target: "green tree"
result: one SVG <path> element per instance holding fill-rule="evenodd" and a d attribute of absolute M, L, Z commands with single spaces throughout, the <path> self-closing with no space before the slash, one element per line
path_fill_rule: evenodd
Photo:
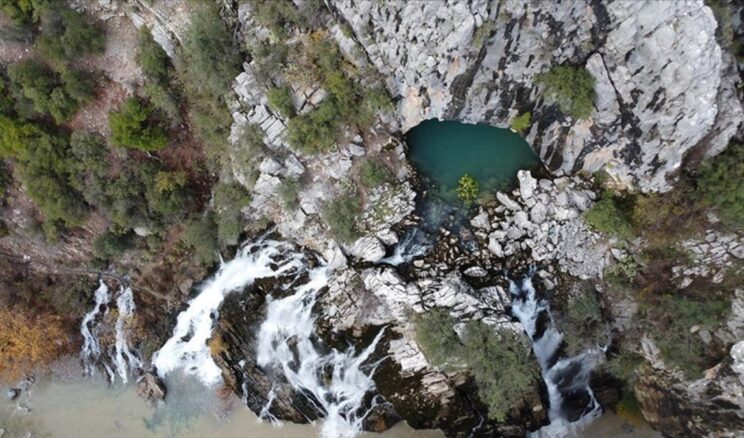
<path fill-rule="evenodd" d="M 153 109 L 140 99 L 133 97 L 124 102 L 119 110 L 110 114 L 109 121 L 112 134 L 111 139 L 114 145 L 146 151 L 156 151 L 165 147 L 168 141 L 165 131 L 156 118 Z"/>
<path fill-rule="evenodd" d="M 347 194 L 339 197 L 331 201 L 324 207 L 322 216 L 329 227 L 333 237 L 341 242 L 346 243 L 353 241 L 361 235 L 357 227 L 358 218 L 361 213 L 361 204 L 356 194 Z"/>
<path fill-rule="evenodd" d="M 34 111 L 43 114 L 49 114 L 59 123 L 69 120 L 77 111 L 79 105 L 90 97 L 91 93 L 80 88 L 91 85 L 79 74 L 74 72 L 67 72 L 64 78 L 46 65 L 33 59 L 29 59 L 9 66 L 9 76 L 12 82 L 12 86 L 16 91 L 16 101 L 28 100 Z"/>
<path fill-rule="evenodd" d="M 588 118 L 592 114 L 595 97 L 594 85 L 595 79 L 585 68 L 568 65 L 553 66 L 549 71 L 537 75 L 537 80 L 545 89 L 546 96 L 556 102 L 562 112 L 577 119 Z"/>
<path fill-rule="evenodd" d="M 237 245 L 239 237 L 245 225 L 241 209 L 250 203 L 250 196 L 241 185 L 234 183 L 228 183 L 220 182 L 214 189 L 214 217 L 217 227 L 217 237 L 220 247 L 224 247 Z"/>
<path fill-rule="evenodd" d="M 454 330 L 455 320 L 445 310 L 439 309 L 434 309 L 418 317 L 416 320 L 415 328 L 416 340 L 428 361 L 433 365 L 447 370 L 463 364 L 461 359 L 463 346 Z"/>
<path fill-rule="evenodd" d="M 511 123 L 511 129 L 518 133 L 522 133 L 528 129 L 531 124 L 531 112 L 527 112 L 522 114 L 514 118 Z"/>
<path fill-rule="evenodd" d="M 56 8 L 46 8 L 42 16 L 42 33 L 37 42 L 38 49 L 48 58 L 59 61 L 72 61 L 84 55 L 103 53 L 105 46 L 105 33 L 90 17 L 83 13 L 71 9 L 55 7 Z"/>
<path fill-rule="evenodd" d="M 495 331 L 493 327 L 489 326 L 482 322 L 473 320 L 465 324 L 463 355 L 478 386 L 478 395 L 489 408 L 489 417 L 501 422 L 505 420 L 510 409 L 536 389 L 539 371 L 531 354 L 530 348 L 524 337 L 510 330 Z"/>
<path fill-rule="evenodd" d="M 697 196 L 707 205 L 714 206 L 719 209 L 722 218 L 730 227 L 735 228 L 744 226 L 744 143 L 732 143 L 724 152 L 704 163 L 700 170 L 700 174 L 697 183 Z"/>
<path fill-rule="evenodd" d="M 150 31 L 146 26 L 142 26 L 139 35 L 139 49 L 137 55 L 137 61 L 141 68 L 144 75 L 149 79 L 159 83 L 163 83 L 167 82 L 170 68 L 170 61 L 167 54 L 158 43 L 154 40 Z"/>
<path fill-rule="evenodd" d="M 588 210 L 584 213 L 584 217 L 587 222 L 594 230 L 607 233 L 626 240 L 632 239 L 634 235 L 632 227 L 628 215 L 631 211 L 626 211 L 620 204 L 620 199 L 615 194 L 610 191 L 605 191 L 601 195 L 599 200 Z"/>
<path fill-rule="evenodd" d="M 457 191 L 458 196 L 463 202 L 468 207 L 474 203 L 477 199 L 480 191 L 479 184 L 477 180 L 468 174 L 464 174 L 459 180 Z"/>
<path fill-rule="evenodd" d="M 192 248 L 195 257 L 201 264 L 210 265 L 216 262 L 218 258 L 219 250 L 215 228 L 215 224 L 210 214 L 201 218 L 192 219 L 188 224 L 182 236 L 182 240 L 186 246 Z"/>

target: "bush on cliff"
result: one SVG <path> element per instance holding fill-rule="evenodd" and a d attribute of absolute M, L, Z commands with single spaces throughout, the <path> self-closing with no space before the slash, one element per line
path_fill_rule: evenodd
<path fill-rule="evenodd" d="M 600 195 L 600 199 L 588 210 L 583 214 L 587 222 L 595 231 L 607 233 L 623 239 L 631 239 L 633 236 L 633 230 L 630 221 L 627 216 L 631 212 L 622 206 L 620 198 L 610 191 L 605 191 Z"/>
<path fill-rule="evenodd" d="M 488 407 L 490 418 L 500 422 L 505 421 L 509 411 L 535 390 L 539 376 L 539 371 L 526 338 L 510 330 L 498 330 L 480 321 L 470 321 L 465 324 L 462 342 L 454 330 L 455 320 L 445 310 L 434 309 L 418 317 L 416 321 L 416 340 L 430 363 L 445 370 L 463 368 L 473 375 L 477 384 L 479 397 Z"/>
<path fill-rule="evenodd" d="M 187 225 L 182 236 L 182 242 L 193 250 L 194 257 L 200 263 L 204 265 L 210 265 L 214 263 L 218 260 L 219 250 L 216 228 L 212 215 L 206 215 L 202 217 L 192 219 Z"/>
<path fill-rule="evenodd" d="M 462 352 L 462 344 L 459 339 L 453 328 L 455 321 L 445 310 L 439 309 L 435 309 L 417 317 L 415 326 L 416 340 L 426 358 L 432 365 L 445 369 L 455 368 L 462 365 L 459 357 Z"/>
<path fill-rule="evenodd" d="M 324 207 L 322 216 L 329 227 L 332 235 L 339 241 L 344 243 L 348 243 L 353 241 L 361 235 L 357 227 L 358 218 L 361 213 L 361 204 L 356 194 L 347 194 L 339 197 L 331 201 Z"/>
<path fill-rule="evenodd" d="M 588 118 L 592 113 L 595 96 L 594 85 L 595 79 L 585 68 L 568 65 L 553 66 L 549 71 L 537 75 L 537 81 L 544 87 L 546 96 L 557 103 L 561 111 L 577 119 Z"/>
<path fill-rule="evenodd" d="M 699 195 L 705 204 L 714 206 L 718 208 L 724 221 L 733 228 L 744 227 L 744 143 L 732 143 L 723 153 L 703 164 L 698 181 L 698 189 Z"/>
<path fill-rule="evenodd" d="M 482 322 L 473 320 L 467 323 L 465 329 L 463 355 L 478 386 L 478 393 L 482 401 L 488 406 L 490 418 L 502 422 L 506 420 L 509 410 L 534 391 L 539 377 L 539 371 L 535 360 L 531 355 L 530 347 L 525 337 L 508 329 L 498 331 Z"/>

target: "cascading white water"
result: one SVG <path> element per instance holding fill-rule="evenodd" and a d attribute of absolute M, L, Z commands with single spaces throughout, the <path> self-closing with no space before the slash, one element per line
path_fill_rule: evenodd
<path fill-rule="evenodd" d="M 96 335 L 94 335 L 93 330 L 96 325 L 96 318 L 99 314 L 102 307 L 108 304 L 109 300 L 109 290 L 107 285 L 101 280 L 99 280 L 99 286 L 94 293 L 95 305 L 84 317 L 81 324 L 81 334 L 84 340 L 80 355 L 85 368 L 85 372 L 89 375 L 95 374 L 95 364 L 101 355 L 100 344 Z"/>
<path fill-rule="evenodd" d="M 590 349 L 575 357 L 555 359 L 556 354 L 564 336 L 555 329 L 549 305 L 546 301 L 538 298 L 529 274 L 519 285 L 510 280 L 510 292 L 513 296 L 512 305 L 512 314 L 517 318 L 532 341 L 533 351 L 541 368 L 541 372 L 547 388 L 550 406 L 548 411 L 550 424 L 535 432 L 533 436 L 544 438 L 566 437 L 572 429 L 579 429 L 601 415 L 602 409 L 590 388 L 589 381 L 591 372 L 601 359 L 602 353 L 600 349 Z M 572 422 L 567 418 L 564 409 L 564 394 L 581 390 L 588 394 L 589 400 L 579 418 Z M 537 327 L 542 316 L 543 327 Z M 570 379 L 566 378 L 570 372 Z"/>
<path fill-rule="evenodd" d="M 125 325 L 133 315 L 135 308 L 132 289 L 128 286 L 122 286 L 117 299 L 118 316 L 115 327 L 115 364 L 119 375 L 125 384 L 128 380 L 128 370 L 142 369 L 142 362 L 131 350 L 128 343 Z"/>
<path fill-rule="evenodd" d="M 200 380 L 209 386 L 221 381 L 221 371 L 212 359 L 206 343 L 210 337 L 220 304 L 230 292 L 240 290 L 253 283 L 256 279 L 274 277 L 285 274 L 303 272 L 306 268 L 305 258 L 301 253 L 297 253 L 289 243 L 262 239 L 241 249 L 233 260 L 223 263 L 213 278 L 204 284 L 199 295 L 190 301 L 188 308 L 179 314 L 173 335 L 152 358 L 159 375 L 164 376 L 176 369 L 182 369 L 188 374 L 197 375 Z"/>
<path fill-rule="evenodd" d="M 424 241 L 423 232 L 418 228 L 416 228 L 412 231 L 407 233 L 401 241 L 395 247 L 391 256 L 383 258 L 378 262 L 394 266 L 397 266 L 410 261 L 416 257 L 424 254 L 430 249 L 431 245 Z"/>
<path fill-rule="evenodd" d="M 266 318 L 259 329 L 257 353 L 257 364 L 262 367 L 279 370 L 296 390 L 313 395 L 309 398 L 326 416 L 321 429 L 321 435 L 330 438 L 352 438 L 362 430 L 362 423 L 369 410 L 363 410 L 365 395 L 375 387 L 372 377 L 377 364 L 371 364 L 367 373 L 361 368 L 374 351 L 385 330 L 380 331 L 370 345 L 358 355 L 352 347 L 343 353 L 334 349 L 323 355 L 312 341 L 315 333 L 312 311 L 318 291 L 327 285 L 328 277 L 325 266 L 310 270 L 310 281 L 296 288 L 294 294 L 278 300 L 269 299 Z M 329 368 L 332 372 L 328 382 L 326 372 Z"/>

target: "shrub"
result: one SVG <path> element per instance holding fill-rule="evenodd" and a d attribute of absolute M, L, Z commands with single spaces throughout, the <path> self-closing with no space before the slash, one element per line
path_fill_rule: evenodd
<path fill-rule="evenodd" d="M 361 204 L 356 194 L 347 194 L 339 197 L 329 202 L 323 209 L 323 218 L 328 225 L 334 238 L 341 242 L 346 243 L 353 241 L 361 235 L 357 227 L 358 216 L 361 214 Z"/>
<path fill-rule="evenodd" d="M 140 30 L 139 39 L 139 50 L 137 54 L 137 61 L 144 75 L 149 79 L 157 83 L 163 84 L 167 82 L 170 68 L 170 61 L 168 56 L 159 44 L 154 40 L 150 31 L 146 26 L 142 26 Z"/>
<path fill-rule="evenodd" d="M 724 152 L 703 164 L 697 183 L 698 196 L 705 204 L 717 207 L 721 213 L 721 217 L 729 227 L 735 228 L 744 226 L 744 143 L 732 143 Z"/>
<path fill-rule="evenodd" d="M 601 310 L 600 303 L 594 291 L 590 289 L 588 290 L 582 290 L 579 295 L 571 299 L 564 314 L 564 323 L 562 326 L 567 343 L 568 349 L 570 354 L 578 354 L 588 345 L 592 345 L 601 344 L 607 340 L 602 338 L 606 333 L 604 321 Z"/>
<path fill-rule="evenodd" d="M 478 386 L 478 394 L 489 410 L 489 417 L 500 422 L 505 420 L 510 409 L 536 388 L 539 375 L 535 360 L 531 356 L 530 346 L 524 337 L 510 330 L 495 331 L 494 328 L 480 321 L 471 321 L 466 324 L 464 336 L 463 355 Z"/>
<path fill-rule="evenodd" d="M 629 220 L 626 215 L 627 214 L 619 205 L 619 200 L 612 192 L 606 191 L 601 194 L 600 200 L 584 213 L 584 217 L 587 222 L 594 230 L 610 234 L 623 239 L 633 239 L 633 231 Z"/>
<path fill-rule="evenodd" d="M 537 75 L 537 80 L 545 89 L 547 97 L 557 102 L 561 111 L 577 119 L 589 117 L 592 113 L 595 96 L 594 85 L 595 79 L 585 68 L 567 65 L 553 66 L 549 71 Z"/>
<path fill-rule="evenodd" d="M 80 104 L 89 99 L 91 95 L 90 88 L 92 84 L 86 77 L 79 73 L 72 71 L 66 71 L 64 75 L 60 75 L 44 64 L 32 59 L 28 59 L 9 66 L 9 76 L 16 91 L 16 99 L 19 106 L 23 106 L 24 99 L 34 111 L 41 114 L 49 114 L 59 123 L 69 120 L 76 112 Z"/>
<path fill-rule="evenodd" d="M 197 7 L 189 29 L 184 37 L 182 57 L 182 68 L 179 69 L 188 83 L 188 87 L 200 93 L 216 99 L 224 95 L 230 88 L 232 82 L 240 71 L 241 58 L 233 40 L 231 32 L 221 18 L 216 5 L 204 2 Z"/>
<path fill-rule="evenodd" d="M 227 183 L 221 182 L 214 188 L 214 197 L 215 219 L 217 227 L 217 233 L 218 241 L 221 247 L 225 247 L 233 245 L 237 245 L 239 236 L 242 231 L 244 226 L 243 219 L 242 208 L 250 203 L 250 196 L 241 185 L 234 183 Z"/>
<path fill-rule="evenodd" d="M 464 203 L 468 207 L 474 203 L 477 199 L 479 194 L 479 185 L 478 181 L 468 174 L 464 174 L 460 179 L 458 183 L 457 192 L 458 196 Z"/>
<path fill-rule="evenodd" d="M 325 152 L 333 149 L 336 145 L 336 139 L 338 134 L 339 122 L 338 113 L 334 102 L 327 98 L 314 110 L 308 113 L 290 119 L 287 125 L 287 140 L 292 147 L 304 152 L 311 153 Z"/>
<path fill-rule="evenodd" d="M 218 260 L 219 249 L 215 229 L 215 225 L 212 217 L 208 215 L 202 218 L 192 219 L 187 225 L 182 237 L 184 244 L 193 249 L 194 256 L 199 263 L 206 265 L 210 265 L 214 263 Z"/>
<path fill-rule="evenodd" d="M 119 257 L 127 250 L 133 247 L 135 240 L 135 234 L 130 231 L 120 234 L 108 230 L 96 238 L 93 245 L 94 252 L 97 257 L 106 260 L 114 259 Z"/>
<path fill-rule="evenodd" d="M 61 318 L 48 312 L 35 310 L 31 312 L 25 307 L 14 307 L 2 306 L 0 310 L 0 365 L 0 381 L 10 382 L 18 379 L 26 373 L 37 368 L 44 368 L 72 347 L 68 335 Z"/>
<path fill-rule="evenodd" d="M 295 116 L 295 110 L 291 95 L 291 89 L 285 85 L 281 87 L 273 87 L 268 90 L 267 93 L 268 102 L 271 109 L 280 115 L 285 118 L 289 118 Z"/>
<path fill-rule="evenodd" d="M 276 39 L 285 39 L 287 35 L 287 28 L 297 23 L 300 17 L 299 12 L 290 0 L 250 0 L 255 13 L 255 15 L 260 24 L 268 28 Z"/>
<path fill-rule="evenodd" d="M 417 317 L 415 326 L 416 340 L 422 351 L 430 363 L 435 366 L 446 370 L 461 365 L 460 355 L 462 354 L 462 345 L 454 329 L 455 320 L 445 310 L 435 309 Z"/>
<path fill-rule="evenodd" d="M 292 179 L 285 179 L 279 188 L 278 194 L 285 208 L 286 209 L 292 211 L 296 209 L 299 203 L 298 197 L 299 185 L 299 181 Z"/>
<path fill-rule="evenodd" d="M 393 180 L 393 173 L 386 165 L 379 161 L 371 159 L 364 162 L 362 165 L 360 173 L 360 180 L 364 186 L 372 188 Z"/>
<path fill-rule="evenodd" d="M 510 126 L 512 130 L 518 133 L 522 133 L 530 128 L 531 122 L 531 112 L 527 112 L 522 114 L 518 116 L 513 119 Z"/>
<path fill-rule="evenodd" d="M 730 304 L 727 300 L 708 295 L 705 300 L 695 300 L 678 295 L 665 295 L 643 310 L 647 320 L 654 325 L 655 340 L 665 362 L 669 365 L 679 368 L 688 378 L 693 379 L 699 377 L 704 369 L 718 362 L 718 358 L 711 360 L 706 354 L 706 345 L 702 340 L 699 333 L 691 333 L 690 329 L 694 326 L 704 329 L 712 330 L 725 318 L 730 309 Z"/>
<path fill-rule="evenodd" d="M 481 26 L 474 31 L 472 42 L 473 40 L 473 47 L 477 49 L 481 49 L 498 25 L 493 20 L 488 20 L 483 22 Z"/>
<path fill-rule="evenodd" d="M 167 138 L 166 133 L 154 116 L 154 111 L 150 106 L 136 97 L 132 97 L 123 103 L 119 110 L 110 114 L 109 123 L 112 132 L 111 140 L 114 145 L 142 150 L 147 152 L 160 150 L 167 145 Z"/>
<path fill-rule="evenodd" d="M 42 33 L 37 42 L 38 47 L 42 54 L 51 59 L 61 61 L 72 61 L 84 55 L 102 53 L 105 47 L 105 32 L 85 14 L 71 9 L 55 7 L 56 8 L 46 8 L 42 16 Z"/>

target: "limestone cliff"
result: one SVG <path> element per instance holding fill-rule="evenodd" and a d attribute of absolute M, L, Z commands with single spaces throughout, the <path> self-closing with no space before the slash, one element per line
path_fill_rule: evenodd
<path fill-rule="evenodd" d="M 534 122 L 527 138 L 548 167 L 558 174 L 605 169 L 621 182 L 648 191 L 664 191 L 670 188 L 669 178 L 683 163 L 685 155 L 696 148 L 710 156 L 722 151 L 742 121 L 742 106 L 735 93 L 739 81 L 733 61 L 716 42 L 716 23 L 712 11 L 700 1 L 651 2 L 613 2 L 583 1 L 565 2 L 482 0 L 467 2 L 381 2 L 342 0 L 331 3 L 350 26 L 374 66 L 386 77 L 388 88 L 399 100 L 399 125 L 403 132 L 427 118 L 453 119 L 506 127 L 516 115 L 530 111 Z M 585 120 L 576 120 L 560 113 L 554 105 L 542 98 L 535 75 L 563 62 L 583 66 L 595 77 L 597 98 L 593 115 Z"/>

